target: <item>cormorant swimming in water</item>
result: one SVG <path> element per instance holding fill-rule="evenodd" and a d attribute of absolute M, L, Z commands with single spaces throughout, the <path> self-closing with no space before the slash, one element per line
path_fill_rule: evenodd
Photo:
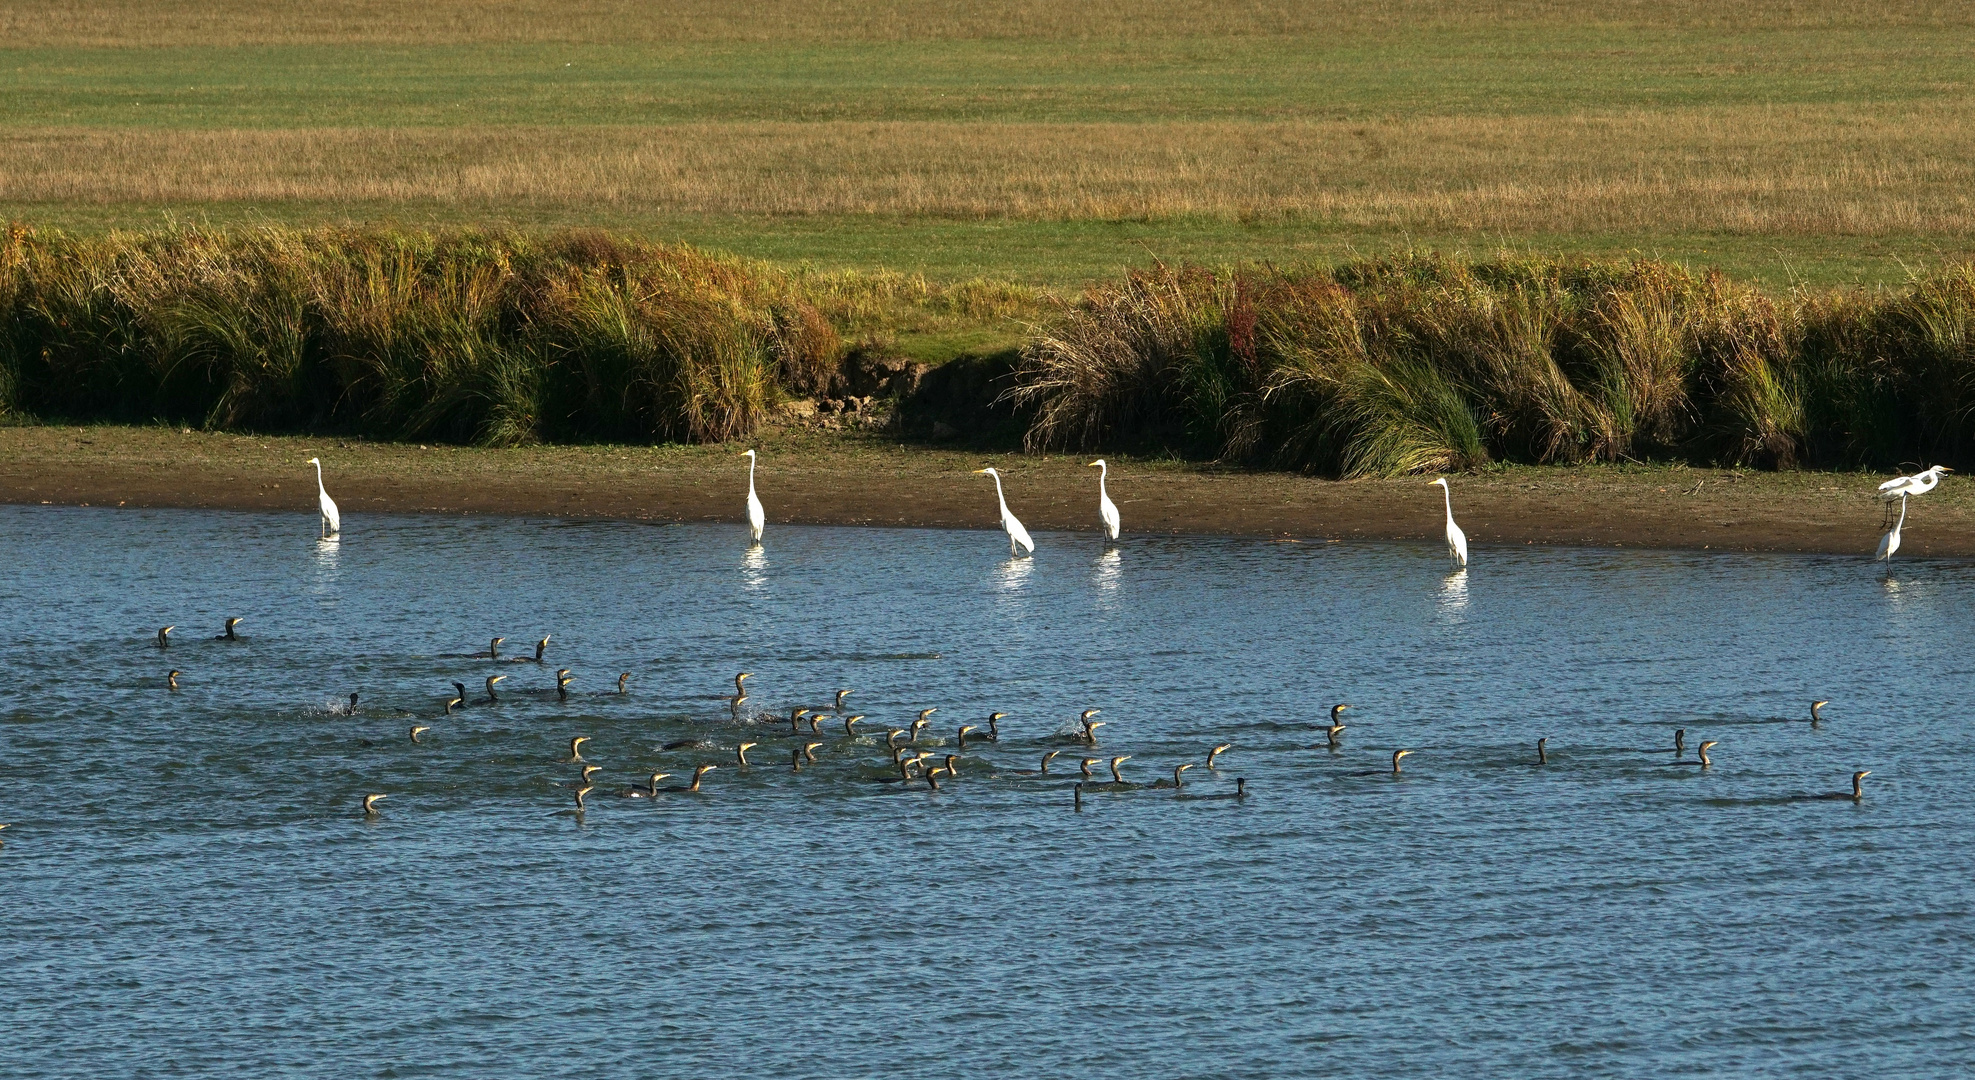
<path fill-rule="evenodd" d="M 239 641 L 235 629 L 238 623 L 244 620 L 240 617 L 227 617 L 224 623 L 224 633 L 215 636 L 214 640 Z"/>

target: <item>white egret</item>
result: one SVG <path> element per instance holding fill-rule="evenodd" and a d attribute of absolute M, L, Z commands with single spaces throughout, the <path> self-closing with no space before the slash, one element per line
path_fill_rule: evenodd
<path fill-rule="evenodd" d="M 307 463 L 315 466 L 318 478 L 319 500 L 319 507 L 324 537 L 340 533 L 340 517 L 336 503 L 327 493 L 323 485 L 321 464 L 318 458 L 310 458 Z"/>
<path fill-rule="evenodd" d="M 1442 487 L 1446 503 L 1446 538 L 1450 556 L 1460 569 L 1465 569 L 1468 562 L 1468 554 L 1466 538 L 1464 533 L 1455 522 L 1451 509 L 1451 490 L 1445 478 L 1440 478 L 1431 483 Z"/>
<path fill-rule="evenodd" d="M 1033 541 L 1022 524 L 1008 508 L 1002 488 L 1001 479 L 997 470 L 991 467 L 975 471 L 976 474 L 987 474 L 994 478 L 996 485 L 1002 525 L 1009 537 L 1011 556 L 1017 554 L 1018 547 L 1032 553 L 1034 549 Z"/>
<path fill-rule="evenodd" d="M 1909 476 L 1900 476 L 1879 485 L 1879 499 L 1888 502 L 1904 496 L 1925 494 L 1939 484 L 1943 473 L 1954 471 L 1948 467 L 1938 465 Z"/>
<path fill-rule="evenodd" d="M 747 509 L 752 545 L 760 545 L 765 519 L 763 508 L 755 490 L 754 477 L 756 463 L 756 450 L 750 449 L 743 453 L 750 458 L 749 479 Z"/>
<path fill-rule="evenodd" d="M 1884 561 L 1888 563 L 1890 572 L 1890 560 L 1900 547 L 1901 541 L 1901 532 L 1906 511 L 1906 498 L 1902 496 L 1899 518 L 1890 531 L 1883 535 L 1875 555 L 1875 561 Z"/>
<path fill-rule="evenodd" d="M 1115 541 L 1120 537 L 1121 521 L 1118 509 L 1106 492 L 1106 480 L 1108 476 L 1108 464 L 1103 458 L 1090 463 L 1086 467 L 1100 467 L 1099 516 L 1105 528 L 1107 539 Z"/>

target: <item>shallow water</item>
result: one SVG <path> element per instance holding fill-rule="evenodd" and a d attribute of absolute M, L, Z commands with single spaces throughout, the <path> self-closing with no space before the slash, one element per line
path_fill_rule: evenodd
<path fill-rule="evenodd" d="M 0 506 L 0 609 L 11 613 L 11 690 L 0 710 L 1 1030 L 14 1074 L 293 1072 L 341 1076 L 625 1073 L 943 1076 L 995 1067 L 1023 1074 L 1294 1075 L 1961 1074 L 1975 1059 L 1975 953 L 1970 950 L 1975 761 L 1966 729 L 1975 566 L 1903 561 L 1889 581 L 1862 559 L 1485 547 L 1462 577 L 1431 547 L 1132 537 L 1108 555 L 1092 536 L 1042 535 L 1035 559 L 1008 562 L 998 533 L 780 528 L 752 555 L 735 527 L 361 516 L 336 545 L 318 545 L 310 516 Z M 887 783 L 883 733 L 931 705 L 928 748 L 950 753 L 956 725 L 1006 711 L 1000 743 L 974 746 L 939 792 Z M 817 764 L 791 773 L 786 721 L 735 724 L 723 700 L 736 670 L 754 671 L 747 711 L 825 704 L 839 686 L 872 722 L 854 743 L 826 721 Z M 700 796 L 617 797 L 657 768 L 683 779 L 696 761 L 719 762 Z M 1073 812 L 1070 787 L 1081 755 L 1125 755 L 1126 791 L 1097 786 Z M 552 632 L 545 667 L 464 658 L 498 632 L 515 655 Z M 1711 770 L 1666 764 L 1674 727 L 1719 743 Z M 573 735 L 602 770 L 581 818 L 572 813 Z M 1177 792 L 1152 784 L 1222 740 L 1236 748 Z M 1341 751 L 1326 750 L 1318 721 L 1332 701 L 1353 702 Z M 1062 739 L 1084 707 L 1103 708 L 1096 752 Z M 1847 789 L 1853 768 L 1873 769 L 1862 804 L 1797 798 Z M 225 615 L 244 615 L 241 643 L 211 641 Z M 440 716 L 455 678 L 475 704 Z M 1050 778 L 1014 775 L 1060 747 Z M 1803 722 L 1811 697 L 1832 698 L 1821 728 Z M 566 704 L 552 690 L 560 666 L 578 676 Z M 389 793 L 373 821 L 356 809 L 366 792 Z M 757 740 L 743 773 L 732 747 Z M 506 673 L 490 706 L 480 683 Z"/>

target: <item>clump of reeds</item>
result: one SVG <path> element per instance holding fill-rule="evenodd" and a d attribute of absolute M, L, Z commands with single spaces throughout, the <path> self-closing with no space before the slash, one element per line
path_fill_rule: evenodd
<path fill-rule="evenodd" d="M 1643 456 L 1763 466 L 1891 464 L 1903 459 L 1963 460 L 1975 431 L 1975 268 L 1956 267 L 1897 292 L 1793 295 L 1780 301 L 1723 279 L 1652 260 L 1600 263 L 1510 259 L 1470 264 L 1434 255 L 1410 255 L 1313 270 L 1155 270 L 1089 293 L 1028 348 L 1010 396 L 1032 409 L 1031 446 L 1079 447 L 1164 440 L 1175 448 L 1354 477 L 1468 468 L 1496 459 L 1549 463 L 1623 460 Z"/>
<path fill-rule="evenodd" d="M 736 260 L 590 233 L 567 234 L 536 242 L 517 234 L 469 231 L 328 230 L 174 231 L 81 238 L 14 227 L 0 250 L 0 410 L 55 417 L 151 420 L 282 430 L 334 427 L 385 436 L 509 445 L 547 439 L 664 439 L 706 441 L 743 437 L 759 422 L 778 383 L 800 394 L 826 385 L 842 348 L 833 326 L 780 275 Z"/>

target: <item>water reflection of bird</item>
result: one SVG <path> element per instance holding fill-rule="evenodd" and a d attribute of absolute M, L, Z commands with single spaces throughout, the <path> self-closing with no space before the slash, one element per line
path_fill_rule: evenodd
<path fill-rule="evenodd" d="M 1667 764 L 1676 765 L 1697 765 L 1703 769 L 1710 768 L 1712 763 L 1709 754 L 1709 749 L 1719 744 L 1715 739 L 1700 743 L 1697 752 L 1697 760 L 1677 760 Z"/>
<path fill-rule="evenodd" d="M 1446 508 L 1445 531 L 1449 554 L 1458 568 L 1466 569 L 1468 562 L 1468 550 L 1466 536 L 1456 523 L 1451 510 L 1451 490 L 1445 477 L 1434 480 L 1431 484 L 1443 487 Z"/>
<path fill-rule="evenodd" d="M 1029 533 L 1008 507 L 1003 491 L 1001 476 L 994 467 L 975 470 L 975 474 L 986 474 L 994 478 L 997 494 L 1001 523 L 1009 538 L 1011 557 L 1023 551 L 1033 554 L 1034 545 Z"/>
<path fill-rule="evenodd" d="M 244 620 L 240 617 L 229 617 L 225 619 L 223 633 L 215 636 L 213 640 L 239 641 L 236 631 L 236 626 Z"/>

